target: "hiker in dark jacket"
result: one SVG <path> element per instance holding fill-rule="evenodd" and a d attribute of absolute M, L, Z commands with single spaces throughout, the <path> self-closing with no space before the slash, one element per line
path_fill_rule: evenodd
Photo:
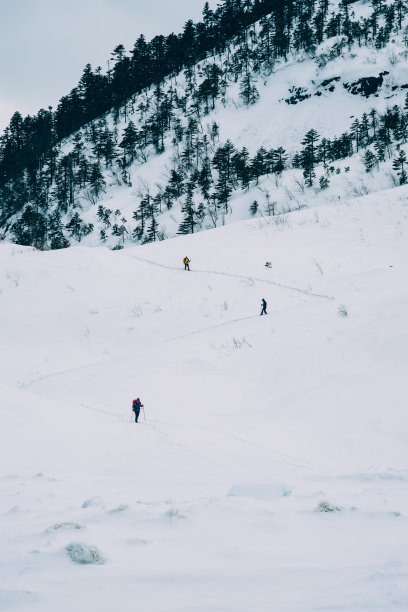
<path fill-rule="evenodd" d="M 263 297 L 261 304 L 262 308 L 261 315 L 265 314 L 266 316 L 267 312 L 266 310 L 267 306 L 267 303 Z"/>
<path fill-rule="evenodd" d="M 135 421 L 137 424 L 140 413 L 140 411 L 143 406 L 143 404 L 141 404 L 141 402 L 140 398 L 136 398 L 138 399 L 133 400 L 133 404 L 132 409 L 134 411 L 135 415 Z"/>

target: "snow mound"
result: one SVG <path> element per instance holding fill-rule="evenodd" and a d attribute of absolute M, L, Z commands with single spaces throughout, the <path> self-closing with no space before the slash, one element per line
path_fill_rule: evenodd
<path fill-rule="evenodd" d="M 184 519 L 186 518 L 184 514 L 179 510 L 176 508 L 171 508 L 170 510 L 166 512 L 166 516 L 171 519 Z"/>
<path fill-rule="evenodd" d="M 98 496 L 95 497 L 86 499 L 83 503 L 81 507 L 84 509 L 90 507 L 97 506 L 101 506 L 103 502 L 102 503 L 102 499 Z"/>
<path fill-rule="evenodd" d="M 338 506 L 330 504 L 327 500 L 322 500 L 317 506 L 315 510 L 317 512 L 323 512 L 327 513 L 332 512 L 340 512 L 341 508 Z"/>
<path fill-rule="evenodd" d="M 80 530 L 85 528 L 85 526 L 75 522 L 60 522 L 55 524 L 50 528 L 46 531 L 53 531 L 68 530 L 72 529 L 73 530 Z"/>
<path fill-rule="evenodd" d="M 120 513 L 125 511 L 129 509 L 129 506 L 125 504 L 122 504 L 109 510 L 107 512 L 110 514 Z"/>
<path fill-rule="evenodd" d="M 106 558 L 96 546 L 83 543 L 78 543 L 74 542 L 66 545 L 66 550 L 72 562 L 79 564 L 85 565 L 90 564 L 102 564 L 106 562 Z"/>

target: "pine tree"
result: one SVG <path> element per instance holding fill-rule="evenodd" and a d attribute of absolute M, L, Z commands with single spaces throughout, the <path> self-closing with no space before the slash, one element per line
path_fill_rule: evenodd
<path fill-rule="evenodd" d="M 402 23 L 405 15 L 408 11 L 405 0 L 396 0 L 395 3 L 395 10 L 397 14 L 398 20 L 398 29 L 399 31 L 402 27 Z"/>
<path fill-rule="evenodd" d="M 171 209 L 173 205 L 171 191 L 168 185 L 163 190 L 162 197 L 168 211 L 169 210 Z"/>
<path fill-rule="evenodd" d="M 100 221 L 107 227 L 111 227 L 111 223 L 110 219 L 113 212 L 111 209 L 105 208 L 101 205 L 99 205 L 97 211 L 97 216 Z"/>
<path fill-rule="evenodd" d="M 368 149 L 365 154 L 363 159 L 366 170 L 366 172 L 371 172 L 376 165 L 378 165 L 378 160 L 376 156 Z"/>
<path fill-rule="evenodd" d="M 314 34 L 316 42 L 318 45 L 322 43 L 324 38 L 325 27 L 328 9 L 328 0 L 320 0 L 319 7 L 315 15 L 313 20 L 314 30 Z"/>
<path fill-rule="evenodd" d="M 374 145 L 377 151 L 380 161 L 384 161 L 387 153 L 389 158 L 391 157 L 392 151 L 392 145 L 391 132 L 389 128 L 386 123 L 386 117 L 384 117 L 383 125 L 378 129 L 377 136 L 376 140 Z M 379 154 L 380 150 L 384 152 L 380 158 Z"/>
<path fill-rule="evenodd" d="M 105 187 L 106 185 L 105 180 L 101 171 L 99 163 L 93 163 L 91 169 L 90 176 L 89 180 L 92 194 L 98 199 L 101 193 L 105 191 Z"/>
<path fill-rule="evenodd" d="M 56 166 L 54 188 L 52 192 L 52 197 L 56 198 L 57 201 L 62 212 L 67 212 L 69 207 L 73 205 L 74 203 L 75 176 L 73 170 L 72 157 L 70 154 L 62 157 Z"/>
<path fill-rule="evenodd" d="M 311 19 L 313 11 L 313 7 L 311 10 L 307 10 L 307 2 L 304 2 L 305 6 L 303 12 L 299 16 L 298 23 L 296 28 L 294 32 L 293 39 L 294 45 L 297 50 L 303 49 L 308 52 L 313 50 L 315 41 L 314 32 L 312 26 Z"/>
<path fill-rule="evenodd" d="M 353 30 L 350 15 L 349 5 L 352 3 L 351 0 L 341 0 L 339 7 L 341 12 L 342 22 L 342 33 L 346 38 L 350 50 L 353 40 Z"/>
<path fill-rule="evenodd" d="M 197 209 L 194 202 L 193 193 L 193 186 L 189 183 L 186 194 L 186 199 L 182 209 L 184 216 L 183 220 L 180 225 L 178 230 L 178 234 L 183 234 L 194 233 L 195 227 L 199 224 L 202 219 L 204 215 L 203 206 L 201 205 Z"/>
<path fill-rule="evenodd" d="M 269 159 L 268 152 L 262 146 L 257 152 L 254 157 L 251 161 L 251 177 L 256 180 L 256 184 L 258 184 L 259 178 L 267 173 L 268 169 L 268 157 Z"/>
<path fill-rule="evenodd" d="M 285 170 L 288 157 L 287 153 L 283 147 L 279 147 L 273 151 L 273 166 L 272 168 L 274 172 L 280 174 Z"/>
<path fill-rule="evenodd" d="M 329 178 L 326 176 L 322 175 L 319 180 L 319 183 L 320 187 L 322 190 L 328 188 L 328 187 L 330 183 Z"/>
<path fill-rule="evenodd" d="M 318 148 L 318 156 L 321 162 L 323 163 L 324 167 L 326 167 L 330 157 L 331 147 L 331 141 L 323 137 Z"/>
<path fill-rule="evenodd" d="M 173 126 L 172 126 L 174 138 L 173 136 L 173 145 L 177 145 L 183 141 L 184 133 L 184 129 L 181 121 L 180 118 L 176 117 L 173 120 Z"/>
<path fill-rule="evenodd" d="M 211 99 L 211 107 L 213 111 L 215 107 L 215 101 L 220 94 L 221 90 L 221 81 L 223 73 L 220 67 L 215 62 L 206 66 L 204 72 L 206 77 L 197 89 L 197 96 L 200 101 L 205 103 L 206 109 L 206 113 L 210 111 L 208 103 Z"/>
<path fill-rule="evenodd" d="M 320 135 L 312 128 L 305 136 L 302 142 L 304 148 L 301 153 L 301 165 L 304 171 L 304 176 L 306 179 L 306 183 L 308 186 L 312 186 L 315 175 L 314 169 L 319 160 L 318 157 L 318 151 L 317 142 Z"/>
<path fill-rule="evenodd" d="M 274 54 L 273 39 L 274 21 L 272 15 L 265 15 L 260 21 L 260 27 L 261 25 L 260 34 L 261 39 L 260 48 L 260 52 L 262 64 L 264 72 L 268 75 L 272 73 L 275 61 Z"/>
<path fill-rule="evenodd" d="M 361 146 L 367 147 L 370 143 L 371 145 L 372 140 L 370 136 L 370 122 L 367 113 L 363 113 L 361 121 L 359 124 L 360 136 L 360 140 Z"/>
<path fill-rule="evenodd" d="M 148 192 L 145 197 L 142 198 L 136 211 L 134 211 L 133 216 L 134 219 L 139 222 L 139 225 L 134 229 L 132 234 L 134 238 L 141 240 L 144 234 L 147 221 L 149 213 L 151 196 Z"/>
<path fill-rule="evenodd" d="M 219 140 L 219 125 L 214 121 L 211 126 L 210 133 L 211 141 L 214 143 Z M 408 95 L 407 98 L 408 100 Z"/>
<path fill-rule="evenodd" d="M 179 170 L 172 169 L 170 175 L 168 186 L 170 192 L 172 196 L 177 199 L 183 195 L 185 190 L 184 181 L 184 173 Z"/>
<path fill-rule="evenodd" d="M 63 227 L 62 223 L 61 216 L 58 211 L 54 211 L 48 218 L 48 235 L 49 245 L 51 249 L 60 249 L 69 247 L 70 243 L 63 233 Z"/>
<path fill-rule="evenodd" d="M 116 158 L 116 145 L 114 139 L 113 133 L 106 127 L 104 131 L 100 135 L 100 154 L 104 157 L 105 165 L 108 169 L 112 165 L 112 161 Z"/>
<path fill-rule="evenodd" d="M 371 5 L 373 10 L 375 14 L 379 14 L 382 12 L 383 8 L 384 0 L 371 0 Z"/>
<path fill-rule="evenodd" d="M 203 197 L 207 200 L 209 199 L 210 190 L 213 184 L 210 162 L 207 157 L 204 163 L 199 173 L 198 172 L 198 177 L 197 181 L 202 193 Z"/>
<path fill-rule="evenodd" d="M 123 137 L 119 145 L 123 150 L 124 154 L 124 163 L 125 167 L 132 164 L 136 156 L 136 148 L 139 141 L 139 137 L 138 132 L 133 121 L 129 121 L 128 125 L 126 127 L 123 132 Z"/>
<path fill-rule="evenodd" d="M 256 87 L 255 81 L 249 71 L 243 78 L 240 85 L 240 96 L 243 103 L 247 106 L 251 105 L 257 102 L 259 98 L 259 93 Z"/>
<path fill-rule="evenodd" d="M 76 211 L 72 217 L 68 224 L 67 223 L 66 228 L 69 232 L 70 236 L 74 237 L 77 241 L 81 241 L 82 237 L 83 237 L 89 234 L 93 231 L 93 224 L 85 224 Z"/>
<path fill-rule="evenodd" d="M 228 140 L 225 145 L 218 148 L 213 159 L 213 165 L 218 172 L 218 180 L 216 186 L 217 199 L 219 206 L 224 206 L 226 213 L 228 210 L 228 203 L 233 187 L 233 168 L 232 159 L 235 152 L 235 148 L 230 140 Z"/>
<path fill-rule="evenodd" d="M 21 216 L 11 227 L 16 243 L 22 245 L 33 246 L 36 248 L 42 249 L 45 247 L 47 238 L 47 219 L 44 214 L 32 206 L 28 205 L 25 208 Z"/>
<path fill-rule="evenodd" d="M 407 142 L 408 138 L 408 115 L 405 115 L 401 113 L 400 120 L 398 127 L 398 134 L 396 134 L 396 138 L 403 141 L 404 143 Z"/>
<path fill-rule="evenodd" d="M 259 205 L 257 201 L 255 199 L 250 206 L 249 209 L 249 211 L 252 217 L 253 217 L 257 214 Z"/>
<path fill-rule="evenodd" d="M 382 140 L 378 139 L 374 142 L 374 148 L 376 152 L 376 157 L 377 163 L 380 162 L 384 162 L 386 158 L 386 148 Z"/>
<path fill-rule="evenodd" d="M 407 157 L 405 151 L 401 149 L 397 158 L 393 162 L 393 169 L 396 170 L 400 178 L 400 185 L 406 184 L 408 181 L 407 177 L 407 173 L 405 167 L 407 163 Z"/>
<path fill-rule="evenodd" d="M 151 218 L 150 224 L 147 231 L 147 234 L 143 242 L 144 243 L 146 243 L 155 242 L 158 237 L 159 226 L 157 221 L 156 216 L 153 215 Z"/>
<path fill-rule="evenodd" d="M 356 150 L 358 153 L 360 146 L 360 135 L 361 131 L 360 122 L 357 117 L 357 119 L 355 119 L 351 126 L 351 131 L 354 139 L 356 143 Z"/>
<path fill-rule="evenodd" d="M 146 236 L 143 241 L 145 243 L 151 242 L 155 242 L 158 236 L 159 225 L 157 221 L 158 207 L 157 197 L 152 197 L 147 193 L 146 202 L 147 202 L 146 207 L 147 218 L 150 222 L 147 232 Z"/>
<path fill-rule="evenodd" d="M 234 153 L 232 157 L 232 160 L 234 171 L 237 181 L 239 181 L 242 189 L 247 190 L 251 179 L 251 170 L 249 162 L 249 154 L 245 146 L 241 151 Z"/>

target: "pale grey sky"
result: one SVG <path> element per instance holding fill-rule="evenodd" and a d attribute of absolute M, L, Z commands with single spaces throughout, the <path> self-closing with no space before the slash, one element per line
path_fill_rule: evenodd
<path fill-rule="evenodd" d="M 18 109 L 23 115 L 36 113 L 41 107 L 46 108 L 50 105 L 55 108 L 59 99 L 76 85 L 87 62 L 91 63 L 94 68 L 100 65 L 104 68 L 113 48 L 121 42 L 128 51 L 142 32 L 149 39 L 155 35 L 179 32 L 188 19 L 199 20 L 205 0 L 0 0 L 0 131 L 5 128 L 12 114 Z M 217 7 L 217 0 L 209 0 L 211 8 Z"/>

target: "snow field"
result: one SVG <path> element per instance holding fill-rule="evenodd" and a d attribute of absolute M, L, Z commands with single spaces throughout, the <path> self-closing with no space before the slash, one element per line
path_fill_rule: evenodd
<path fill-rule="evenodd" d="M 407 434 L 405 385 L 407 333 L 407 186 L 337 205 L 233 224 L 212 231 L 121 251 L 81 248 L 43 254 L 16 245 L 1 245 L 0 306 L 1 323 L 0 416 L 0 609 L 23 612 L 135 610 L 161 611 L 286 612 L 406 610 L 407 606 Z M 138 425 L 131 422 L 131 400 L 140 395 L 147 414 Z M 268 301 L 268 317 L 259 317 L 261 297 Z M 190 256 L 192 272 L 183 272 L 182 257 Z"/>

